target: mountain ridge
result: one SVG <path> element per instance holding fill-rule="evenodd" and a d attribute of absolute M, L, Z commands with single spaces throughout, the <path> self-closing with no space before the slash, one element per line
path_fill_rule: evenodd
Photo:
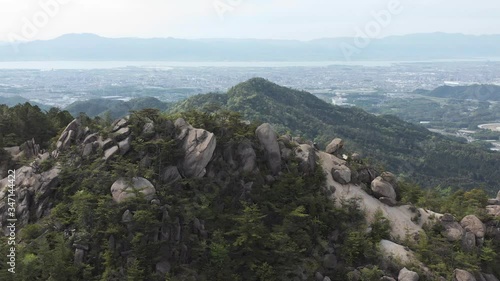
<path fill-rule="evenodd" d="M 279 133 L 293 132 L 293 134 L 314 140 L 321 147 L 325 147 L 332 138 L 344 138 L 348 150 L 361 152 L 367 158 L 375 159 L 392 171 L 405 175 L 411 180 L 428 187 L 440 185 L 470 188 L 484 184 L 492 192 L 500 182 L 500 178 L 494 179 L 495 169 L 500 169 L 500 154 L 457 141 L 429 131 L 421 126 L 405 122 L 395 116 L 387 115 L 375 116 L 357 108 L 348 108 L 331 105 L 309 93 L 280 86 L 261 78 L 254 78 L 230 88 L 227 94 L 214 94 L 194 96 L 172 107 L 169 112 L 179 112 L 195 109 L 208 111 L 219 108 L 240 112 L 245 119 L 272 123 Z"/>
<path fill-rule="evenodd" d="M 64 35 L 54 39 L 25 42 L 15 42 L 14 47 L 7 45 L 0 45 L 0 61 L 55 60 L 129 60 L 198 61 L 314 61 L 329 60 L 333 61 L 350 59 L 355 60 L 414 60 L 437 59 L 463 59 L 496 58 L 500 57 L 500 52 L 495 48 L 500 42 L 500 35 L 473 35 L 438 33 L 383 37 L 379 39 L 370 39 L 368 46 L 360 49 L 355 43 L 355 38 L 344 37 L 334 38 L 325 38 L 306 41 L 294 40 L 246 39 L 189 39 L 167 38 L 107 38 L 92 34 L 74 34 Z M 357 52 L 351 56 L 346 56 L 346 49 L 354 48 Z"/>

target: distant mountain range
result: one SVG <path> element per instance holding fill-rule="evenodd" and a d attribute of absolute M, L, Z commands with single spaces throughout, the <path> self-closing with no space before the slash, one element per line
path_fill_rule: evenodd
<path fill-rule="evenodd" d="M 153 61 L 312 61 L 365 60 L 418 60 L 500 58 L 500 35 L 486 35 L 478 36 L 458 34 L 436 33 L 387 37 L 380 39 L 369 40 L 366 46 L 355 45 L 355 38 L 330 38 L 307 41 L 287 40 L 239 39 L 196 39 L 156 38 L 150 39 L 128 38 L 106 38 L 91 34 L 68 34 L 52 40 L 42 41 L 36 41 L 14 44 L 15 48 L 9 44 L 0 44 L 0 61 L 81 60 L 132 61 L 136 60 Z"/>

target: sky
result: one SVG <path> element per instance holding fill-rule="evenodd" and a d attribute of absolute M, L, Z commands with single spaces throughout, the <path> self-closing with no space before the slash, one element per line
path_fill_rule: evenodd
<path fill-rule="evenodd" d="M 322 0 L 0 0 L 0 41 L 20 40 L 25 41 L 50 39 L 69 33 L 92 33 L 107 37 L 138 37 L 142 38 L 163 37 L 188 38 L 246 38 L 307 40 L 329 37 L 358 37 L 361 33 L 372 30 L 370 37 L 381 37 L 417 33 L 440 32 L 472 34 L 500 34 L 500 2 L 494 0 Z"/>

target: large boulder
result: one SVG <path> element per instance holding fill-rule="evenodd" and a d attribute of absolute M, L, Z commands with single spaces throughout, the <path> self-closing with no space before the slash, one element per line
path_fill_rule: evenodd
<path fill-rule="evenodd" d="M 70 146 L 72 141 L 74 141 L 79 133 L 81 125 L 80 121 L 78 119 L 74 119 L 73 121 L 68 124 L 61 134 L 56 144 L 57 151 L 60 151 L 65 149 Z M 57 153 L 54 154 L 57 155 Z"/>
<path fill-rule="evenodd" d="M 298 158 L 300 162 L 300 166 L 301 170 L 305 172 L 306 174 L 310 174 L 314 172 L 316 164 L 316 155 L 314 149 L 314 148 L 307 144 L 303 144 L 298 146 L 295 150 L 295 154 L 297 158 Z"/>
<path fill-rule="evenodd" d="M 472 252 L 476 250 L 476 239 L 475 235 L 471 232 L 470 231 L 466 231 L 462 239 L 462 249 L 467 252 Z"/>
<path fill-rule="evenodd" d="M 415 272 L 409 270 L 405 267 L 402 269 L 401 269 L 398 275 L 398 281 L 418 281 L 419 279 L 419 275 Z"/>
<path fill-rule="evenodd" d="M 108 160 L 109 159 L 115 155 L 117 155 L 119 152 L 120 151 L 118 146 L 115 145 L 108 149 L 104 152 L 104 156 L 103 158 L 104 160 Z"/>
<path fill-rule="evenodd" d="M 453 275 L 453 281 L 476 281 L 476 278 L 472 274 L 467 271 L 459 269 L 455 269 Z"/>
<path fill-rule="evenodd" d="M 128 125 L 128 121 L 129 117 L 127 115 L 127 117 L 119 119 L 113 122 L 112 127 L 113 127 L 112 131 L 115 132 L 124 127 Z"/>
<path fill-rule="evenodd" d="M 358 173 L 357 180 L 359 182 L 364 183 L 368 185 L 370 185 L 372 181 L 378 177 L 378 174 L 376 170 L 372 168 L 368 167 L 364 167 L 357 170 L 357 175 Z"/>
<path fill-rule="evenodd" d="M 194 128 L 181 118 L 180 118 L 175 121 L 175 127 L 181 132 L 177 135 L 177 139 L 182 142 L 182 147 L 185 153 L 180 165 L 179 169 L 184 176 L 190 178 L 195 177 L 200 178 L 204 176 L 206 172 L 206 167 L 211 160 L 216 147 L 216 139 L 214 134 L 202 129 L 198 129 Z"/>
<path fill-rule="evenodd" d="M 379 176 L 379 177 L 375 178 L 371 183 L 371 189 L 374 193 L 375 197 L 379 198 L 382 197 L 387 197 L 392 199 L 396 199 L 396 193 L 393 186 L 388 182 L 383 179 L 383 178 Z"/>
<path fill-rule="evenodd" d="M 414 264 L 418 261 L 414 253 L 409 250 L 408 248 L 388 240 L 381 240 L 379 244 L 380 249 L 383 257 L 386 261 L 395 260 L 399 260 L 401 264 L 406 266 Z"/>
<path fill-rule="evenodd" d="M 472 232 L 477 238 L 483 238 L 485 234 L 486 230 L 486 229 L 483 223 L 474 215 L 467 215 L 461 220 L 460 224 L 464 229 L 464 230 Z"/>
<path fill-rule="evenodd" d="M 455 219 L 452 215 L 448 214 L 444 214 L 440 219 L 443 230 L 441 234 L 446 237 L 449 241 L 460 241 L 465 233 L 464 229 L 462 227 L 459 223 L 455 221 Z"/>
<path fill-rule="evenodd" d="M 121 155 L 123 155 L 127 153 L 130 150 L 131 146 L 131 138 L 130 136 L 126 138 L 118 143 L 119 150 Z"/>
<path fill-rule="evenodd" d="M 129 198 L 135 197 L 138 192 L 143 194 L 146 200 L 152 200 L 155 196 L 156 191 L 154 187 L 151 182 L 144 178 L 140 177 L 135 177 L 130 179 L 121 178 L 114 182 L 111 187 L 111 191 L 113 198 L 114 202 L 120 203 L 124 201 Z"/>
<path fill-rule="evenodd" d="M 351 171 L 347 166 L 343 165 L 333 165 L 332 171 L 331 171 L 333 179 L 337 182 L 341 184 L 347 184 L 351 182 Z"/>
<path fill-rule="evenodd" d="M 256 154 L 254 150 L 250 141 L 248 140 L 243 140 L 238 144 L 237 151 L 237 155 L 239 159 L 240 166 L 243 172 L 251 172 L 255 169 L 256 165 Z"/>
<path fill-rule="evenodd" d="M 281 171 L 281 157 L 280 150 L 277 139 L 277 135 L 272 128 L 270 124 L 266 123 L 260 125 L 256 130 L 256 134 L 266 153 L 266 158 L 270 169 L 273 174 L 276 175 Z"/>
<path fill-rule="evenodd" d="M 18 221 L 17 224 L 20 227 L 27 225 L 31 219 L 40 219 L 48 214 L 53 204 L 51 198 L 55 189 L 59 184 L 59 175 L 61 170 L 59 166 L 53 166 L 50 170 L 40 173 L 31 166 L 24 166 L 16 170 L 15 193 L 16 202 L 18 202 L 16 212 Z M 0 225 L 3 229 L 7 223 L 7 209 L 8 207 L 6 198 L 9 194 L 8 188 L 9 182 L 7 177 L 0 181 Z"/>
<path fill-rule="evenodd" d="M 113 137 L 117 142 L 121 141 L 125 139 L 130 135 L 131 131 L 129 127 L 124 127 L 120 129 L 113 133 Z"/>
<path fill-rule="evenodd" d="M 344 144 L 343 140 L 339 138 L 335 138 L 328 144 L 326 148 L 326 152 L 330 154 L 334 154 L 335 153 L 342 148 Z"/>

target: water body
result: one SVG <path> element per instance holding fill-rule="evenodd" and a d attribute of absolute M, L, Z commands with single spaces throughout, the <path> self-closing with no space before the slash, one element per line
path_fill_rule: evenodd
<path fill-rule="evenodd" d="M 182 62 L 160 61 L 0 61 L 0 69 L 20 69 L 43 70 L 50 70 L 79 69 L 83 70 L 98 69 L 109 69 L 131 67 L 160 69 L 167 70 L 177 67 L 325 67 L 334 65 L 361 66 L 375 67 L 380 66 L 390 66 L 395 64 L 418 63 L 432 63 L 475 62 L 499 62 L 500 58 L 494 58 L 492 59 L 475 59 L 453 60 L 406 61 L 303 61 L 299 62 L 283 61 L 271 62 L 273 61 L 253 62 L 217 61 L 211 62 Z"/>

